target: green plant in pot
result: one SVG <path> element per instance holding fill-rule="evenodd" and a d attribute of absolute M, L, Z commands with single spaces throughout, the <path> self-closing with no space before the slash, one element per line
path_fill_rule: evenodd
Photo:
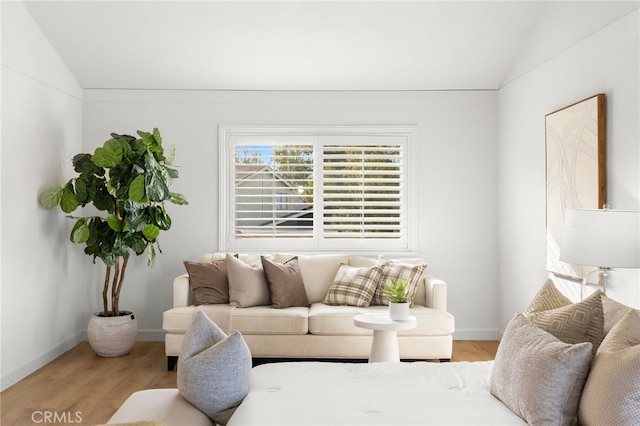
<path fill-rule="evenodd" d="M 137 332 L 137 323 L 132 312 L 120 310 L 120 296 L 130 255 L 147 253 L 149 266 L 153 264 L 156 252 L 161 252 L 158 240 L 159 234 L 171 228 L 171 219 L 165 208 L 165 201 L 180 205 L 188 204 L 184 196 L 169 189 L 173 180 L 178 177 L 178 170 L 172 165 L 174 154 L 173 148 L 167 155 L 163 147 L 160 132 L 155 127 L 151 133 L 138 131 L 137 137 L 112 133 L 110 138 L 92 154 L 82 153 L 73 156 L 72 163 L 77 176 L 69 180 L 65 185 L 48 190 L 41 194 L 40 201 L 44 208 L 49 209 L 59 206 L 63 212 L 70 214 L 80 207 L 91 206 L 96 210 L 95 215 L 79 216 L 68 216 L 76 221 L 70 233 L 70 241 L 85 245 L 84 252 L 93 258 L 94 264 L 98 258 L 107 266 L 102 291 L 103 311 L 93 316 L 89 324 L 88 335 L 92 347 L 100 356 L 119 356 L 128 353 L 133 345 Z M 106 333 L 101 342 L 96 341 L 104 329 Z M 115 331 L 121 327 L 123 336 L 116 336 Z"/>
<path fill-rule="evenodd" d="M 411 290 L 410 281 L 402 279 L 390 279 L 384 285 L 381 291 L 385 297 L 386 296 L 389 301 L 389 315 L 392 320 L 401 321 L 407 320 L 409 317 L 409 309 L 411 294 Z"/>

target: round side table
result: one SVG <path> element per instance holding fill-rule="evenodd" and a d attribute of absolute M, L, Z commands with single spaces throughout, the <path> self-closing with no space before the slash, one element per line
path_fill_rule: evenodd
<path fill-rule="evenodd" d="M 373 330 L 373 336 L 369 360 L 370 363 L 375 362 L 400 362 L 397 335 L 397 331 L 411 329 L 417 327 L 417 321 L 415 317 L 411 316 L 405 321 L 395 321 L 390 319 L 387 313 L 367 313 L 354 316 L 354 325 L 358 327 Z"/>

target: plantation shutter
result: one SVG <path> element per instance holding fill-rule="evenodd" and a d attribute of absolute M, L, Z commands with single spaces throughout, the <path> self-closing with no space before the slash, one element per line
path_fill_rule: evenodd
<path fill-rule="evenodd" d="M 313 201 L 314 197 L 313 178 L 313 145 L 296 143 L 295 139 L 284 137 L 278 138 L 278 142 L 255 137 L 235 145 L 233 169 L 234 188 L 233 193 L 234 228 L 235 238 L 313 238 Z"/>
<path fill-rule="evenodd" d="M 322 146 L 322 183 L 323 219 L 322 236 L 326 239 L 400 239 L 405 236 L 403 207 L 404 189 L 404 169 L 402 139 L 397 137 L 377 137 L 359 138 L 325 137 Z"/>

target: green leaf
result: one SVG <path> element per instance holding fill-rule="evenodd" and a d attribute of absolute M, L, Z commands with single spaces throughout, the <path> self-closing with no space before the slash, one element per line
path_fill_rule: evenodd
<path fill-rule="evenodd" d="M 121 232 L 123 227 L 123 224 L 120 218 L 113 214 L 109 214 L 106 220 L 108 222 L 107 223 L 111 229 L 117 232 Z"/>
<path fill-rule="evenodd" d="M 145 176 L 141 174 L 135 177 L 135 178 L 131 183 L 129 187 L 129 191 L 128 195 L 131 200 L 138 203 L 142 203 L 146 200 L 145 185 Z"/>
<path fill-rule="evenodd" d="M 62 196 L 60 202 L 60 206 L 62 210 L 66 213 L 70 213 L 74 211 L 79 205 L 79 203 L 72 189 L 69 188 L 70 184 L 67 187 L 63 188 Z"/>
<path fill-rule="evenodd" d="M 172 164 L 175 159 L 175 147 L 172 145 L 169 149 L 169 153 L 165 160 L 165 164 L 168 165 Z"/>
<path fill-rule="evenodd" d="M 50 210 L 57 206 L 60 202 L 62 198 L 64 189 L 63 187 L 58 187 L 45 191 L 40 195 L 39 200 L 43 208 Z"/>
<path fill-rule="evenodd" d="M 153 241 L 159 236 L 160 230 L 156 225 L 152 224 L 147 224 L 142 231 L 143 234 L 147 240 L 152 242 Z"/>
<path fill-rule="evenodd" d="M 76 222 L 71 232 L 70 236 L 70 240 L 75 243 L 82 244 L 88 241 L 90 236 L 90 231 L 89 227 L 85 218 L 79 218 Z"/>
<path fill-rule="evenodd" d="M 132 233 L 126 235 L 123 240 L 131 250 L 132 250 L 138 255 L 142 254 L 149 244 L 149 242 L 141 235 L 137 233 Z"/>
<path fill-rule="evenodd" d="M 179 193 L 171 192 L 170 195 L 169 201 L 174 204 L 179 205 L 187 205 L 189 204 L 185 196 Z"/>
<path fill-rule="evenodd" d="M 165 181 L 161 174 L 162 173 L 151 172 L 146 175 L 146 183 L 145 187 L 147 195 L 151 201 L 159 202 L 167 199 L 170 194 L 168 186 Z"/>
<path fill-rule="evenodd" d="M 113 167 L 120 163 L 123 154 L 121 142 L 115 139 L 110 139 L 104 143 L 103 147 L 98 147 L 95 151 L 92 160 L 95 165 L 99 167 L 104 167 L 108 168 Z"/>

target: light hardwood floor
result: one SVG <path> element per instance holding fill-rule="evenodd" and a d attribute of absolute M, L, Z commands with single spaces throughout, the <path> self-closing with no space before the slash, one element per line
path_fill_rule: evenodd
<path fill-rule="evenodd" d="M 86 341 L 77 346 L 0 394 L 0 425 L 5 426 L 19 426 L 40 424 L 96 425 L 106 422 L 131 393 L 144 389 L 176 387 L 176 373 L 167 371 L 163 342 L 137 342 L 129 356 L 114 358 L 104 358 L 96 356 Z M 498 341 L 454 341 L 452 361 L 471 361 L 492 360 L 496 354 Z M 44 421 L 47 414 L 49 420 L 59 420 L 54 423 Z"/>

